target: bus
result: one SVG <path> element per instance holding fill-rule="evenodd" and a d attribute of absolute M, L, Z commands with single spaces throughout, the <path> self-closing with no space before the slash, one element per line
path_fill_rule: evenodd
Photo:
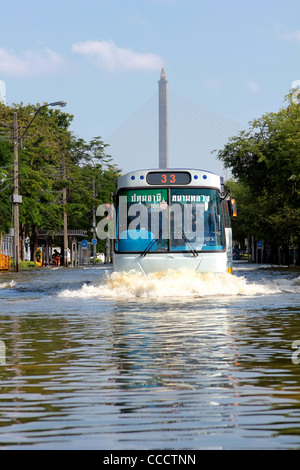
<path fill-rule="evenodd" d="M 223 178 L 211 172 L 198 169 L 167 169 L 137 170 L 120 176 L 117 181 L 115 200 L 115 230 L 113 248 L 113 271 L 122 272 L 136 271 L 146 275 L 167 270 L 176 270 L 189 269 L 197 272 L 232 273 L 232 237 L 231 220 L 236 214 L 235 201 L 229 197 L 230 191 L 225 192 Z"/>

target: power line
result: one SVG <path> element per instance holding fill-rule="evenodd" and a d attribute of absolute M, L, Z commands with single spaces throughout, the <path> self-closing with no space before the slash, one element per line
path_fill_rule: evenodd
<path fill-rule="evenodd" d="M 14 166 L 14 164 L 10 164 L 12 165 L 5 166 L 1 166 L 0 169 L 0 170 L 10 168 Z"/>
<path fill-rule="evenodd" d="M 0 192 L 4 192 L 5 190 L 9 188 L 9 187 L 12 183 L 14 180 L 14 178 L 10 179 L 12 180 L 7 184 L 7 186 L 1 189 L 0 188 Z"/>

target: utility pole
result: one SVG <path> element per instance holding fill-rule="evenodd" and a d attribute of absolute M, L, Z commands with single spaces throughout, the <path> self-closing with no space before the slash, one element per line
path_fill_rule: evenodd
<path fill-rule="evenodd" d="M 18 116 L 16 112 L 14 112 L 13 136 L 14 144 L 14 189 L 12 199 L 13 207 L 14 229 L 14 272 L 20 272 L 20 254 L 19 231 L 19 205 L 22 201 L 22 196 L 19 195 L 19 180 L 18 157 Z"/>
<path fill-rule="evenodd" d="M 18 113 L 14 111 L 13 137 L 14 149 L 14 189 L 11 201 L 13 205 L 14 232 L 14 272 L 20 272 L 20 253 L 19 230 L 19 204 L 22 203 L 22 196 L 19 195 L 19 178 L 18 155 Z M 30 122 L 27 126 L 20 138 L 22 140 L 34 120 L 41 109 L 47 106 L 59 106 L 64 107 L 67 103 L 64 101 L 58 101 L 43 105 L 38 108 Z"/>
<path fill-rule="evenodd" d="M 67 215 L 66 207 L 67 199 L 67 191 L 65 186 L 63 189 L 63 235 L 64 255 L 64 266 L 68 268 L 68 240 Z M 65 156 L 63 152 L 62 157 L 62 170 L 63 180 L 66 180 L 66 171 Z"/>

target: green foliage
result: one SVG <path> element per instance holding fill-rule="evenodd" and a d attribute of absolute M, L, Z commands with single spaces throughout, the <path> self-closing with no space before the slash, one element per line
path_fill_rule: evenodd
<path fill-rule="evenodd" d="M 20 268 L 22 269 L 33 268 L 37 268 L 39 267 L 35 262 L 31 261 L 20 261 Z"/>
<path fill-rule="evenodd" d="M 300 106 L 292 103 L 287 96 L 288 105 L 277 113 L 269 113 L 250 123 L 250 130 L 241 132 L 238 136 L 232 138 L 218 155 L 226 167 L 231 169 L 236 182 L 230 181 L 232 191 L 238 202 L 238 219 L 235 233 L 239 240 L 250 235 L 263 239 L 275 246 L 288 245 L 295 241 L 299 244 L 300 226 L 300 128 Z"/>

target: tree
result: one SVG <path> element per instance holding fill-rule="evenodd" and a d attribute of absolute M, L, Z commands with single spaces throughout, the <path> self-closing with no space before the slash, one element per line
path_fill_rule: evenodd
<path fill-rule="evenodd" d="M 111 199 L 111 193 L 115 191 L 116 180 L 120 173 L 119 169 L 111 163 L 112 157 L 106 154 L 105 150 L 107 146 L 103 142 L 100 137 L 95 137 L 90 142 L 86 142 L 81 139 L 73 139 L 73 143 L 71 153 L 71 164 L 68 169 L 68 178 L 69 182 L 68 193 L 68 203 L 67 207 L 68 215 L 68 225 L 72 228 L 78 228 L 78 226 L 86 230 L 91 235 L 93 209 L 103 203 L 110 203 Z M 98 241 L 98 249 L 104 250 L 104 241 Z"/>
<path fill-rule="evenodd" d="M 0 154 L 1 158 L 0 162 L 0 233 L 7 233 L 10 227 L 11 219 L 11 212 L 12 214 L 10 199 L 11 190 L 13 182 L 12 172 L 11 157 L 11 146 L 8 142 L 0 141 Z"/>
<path fill-rule="evenodd" d="M 70 228 L 86 229 L 91 236 L 92 207 L 103 202 L 110 202 L 110 192 L 114 190 L 116 179 L 120 172 L 111 162 L 111 157 L 105 153 L 106 146 L 98 136 L 87 143 L 83 139 L 75 137 L 69 130 L 73 117 L 56 109 L 42 108 L 28 129 L 33 114 L 39 106 L 19 104 L 10 106 L 0 105 L 0 131 L 4 130 L 6 139 L 0 141 L 0 232 L 6 233 L 11 225 L 11 208 L 10 197 L 12 193 L 13 173 L 13 147 L 10 130 L 12 125 L 14 112 L 18 113 L 19 136 L 24 136 L 19 143 L 19 160 L 20 192 L 23 197 L 23 202 L 20 206 L 20 220 L 21 234 L 24 240 L 25 235 L 31 234 L 32 250 L 34 258 L 37 247 L 37 239 L 35 235 L 40 230 L 61 230 L 63 223 L 63 209 L 68 211 L 68 224 Z M 63 206 L 63 189 L 67 189 L 67 204 Z M 97 197 L 93 191 L 92 179 L 95 178 Z"/>

